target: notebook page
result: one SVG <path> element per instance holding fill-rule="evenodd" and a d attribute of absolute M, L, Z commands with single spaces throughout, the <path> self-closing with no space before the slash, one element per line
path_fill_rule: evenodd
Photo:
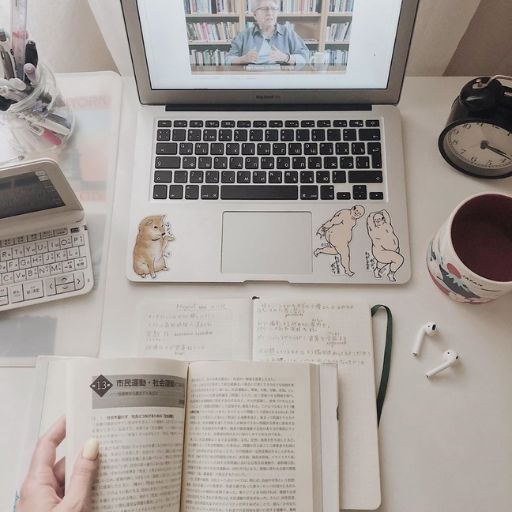
<path fill-rule="evenodd" d="M 253 360 L 276 361 L 280 360 L 331 363 L 337 363 L 338 369 L 340 416 L 340 509 L 374 509 L 380 505 L 380 483 L 378 453 L 376 409 L 372 331 L 370 309 L 365 303 L 348 301 L 308 301 L 278 300 L 254 300 L 253 343 Z"/>
<path fill-rule="evenodd" d="M 146 301 L 141 308 L 139 344 L 139 355 L 150 357 L 168 357 L 173 359 L 190 361 L 199 360 L 210 360 L 251 359 L 251 339 L 252 305 L 250 299 L 202 299 L 194 301 L 187 300 L 165 301 Z"/>

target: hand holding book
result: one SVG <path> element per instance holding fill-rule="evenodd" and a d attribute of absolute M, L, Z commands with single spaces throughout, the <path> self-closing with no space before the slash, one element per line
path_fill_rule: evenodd
<path fill-rule="evenodd" d="M 337 463 L 337 389 L 335 368 L 301 363 L 213 361 L 187 363 L 169 360 L 144 358 L 104 360 L 78 359 L 67 361 L 67 402 L 68 434 L 66 453 L 72 459 L 80 450 L 84 439 L 92 435 L 101 440 L 102 458 L 91 499 L 91 511 L 96 512 L 116 511 L 139 512 L 141 502 L 147 512 L 208 512 L 214 510 L 269 510 L 279 504 L 286 510 L 313 512 L 338 509 Z M 67 468 L 68 481 L 73 482 L 73 473 Z"/>
<path fill-rule="evenodd" d="M 19 512 L 71 512 L 78 509 L 83 510 L 89 509 L 92 486 L 97 474 L 99 442 L 95 439 L 91 439 L 85 444 L 81 456 L 76 459 L 71 479 L 64 494 L 65 459 L 63 458 L 56 462 L 56 450 L 59 444 L 64 440 L 66 433 L 66 422 L 63 415 L 40 439 L 34 452 L 28 473 L 21 489 L 21 496 L 15 509 Z"/>

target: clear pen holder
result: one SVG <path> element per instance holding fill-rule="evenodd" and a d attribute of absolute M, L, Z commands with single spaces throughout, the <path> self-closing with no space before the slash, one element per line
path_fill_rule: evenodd
<path fill-rule="evenodd" d="M 71 109 L 64 100 L 60 91 L 57 86 L 53 73 L 43 63 L 37 66 L 38 79 L 36 85 L 31 85 L 32 89 L 27 96 L 14 103 L 4 112 L 2 116 L 12 135 L 12 143 L 15 149 L 24 155 L 26 154 L 60 150 L 71 136 L 74 126 L 74 116 Z"/>

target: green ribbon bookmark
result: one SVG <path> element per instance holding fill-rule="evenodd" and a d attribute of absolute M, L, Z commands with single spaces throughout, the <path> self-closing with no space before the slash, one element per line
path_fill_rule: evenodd
<path fill-rule="evenodd" d="M 393 320 L 390 308 L 384 305 L 379 304 L 372 307 L 371 312 L 372 318 L 380 308 L 385 308 L 387 316 L 387 321 L 384 354 L 382 372 L 376 401 L 377 407 L 377 420 L 379 425 L 383 406 L 386 394 L 390 371 L 391 361 L 392 339 L 393 328 L 392 321 Z"/>

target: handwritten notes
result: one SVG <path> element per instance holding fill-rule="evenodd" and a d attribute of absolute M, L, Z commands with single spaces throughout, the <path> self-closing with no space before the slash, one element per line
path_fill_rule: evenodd
<path fill-rule="evenodd" d="M 325 363 L 336 363 L 343 367 L 356 367 L 366 365 L 373 362 L 372 353 L 368 348 L 368 339 L 371 340 L 371 326 L 369 322 L 369 308 L 361 303 L 356 303 L 301 301 L 261 301 L 255 303 L 253 338 L 253 354 L 255 359 L 306 361 Z"/>
<path fill-rule="evenodd" d="M 377 503 L 380 499 L 380 483 L 378 453 L 371 319 L 369 307 L 365 303 L 334 301 L 262 301 L 255 301 L 253 328 L 253 356 L 255 360 L 308 361 L 322 363 L 337 363 L 339 388 L 340 420 L 340 508 L 365 508 L 361 503 Z"/>
<path fill-rule="evenodd" d="M 148 302 L 142 307 L 141 331 L 139 349 L 140 354 L 148 357 L 161 356 L 190 361 L 197 360 L 251 359 L 250 331 L 251 327 L 251 302 L 246 299 L 225 299 L 215 300 Z"/>

